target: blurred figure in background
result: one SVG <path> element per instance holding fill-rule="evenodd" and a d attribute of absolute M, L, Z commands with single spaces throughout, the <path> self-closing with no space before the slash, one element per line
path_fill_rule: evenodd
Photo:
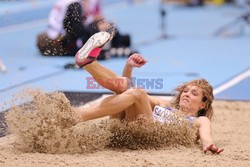
<path fill-rule="evenodd" d="M 49 15 L 48 22 L 48 26 L 46 31 L 38 35 L 37 40 L 37 44 L 40 51 L 43 55 L 73 55 L 81 45 L 81 41 L 87 40 L 90 32 L 83 26 L 83 12 L 81 4 L 81 0 L 58 0 L 53 7 Z"/>
<path fill-rule="evenodd" d="M 101 8 L 99 0 L 57 0 L 49 15 L 48 23 L 48 27 L 46 32 L 40 33 L 37 38 L 37 46 L 41 54 L 49 56 L 54 55 L 63 55 L 74 56 L 76 53 L 83 45 L 91 35 L 97 32 L 102 31 L 107 31 L 114 26 L 105 20 L 101 13 Z M 112 41 L 103 50 L 100 56 L 99 60 L 107 58 L 111 56 L 111 50 L 114 50 L 114 48 L 123 48 L 122 56 L 129 56 L 131 53 L 130 44 L 131 44 L 129 35 L 122 35 L 117 31 Z M 112 51 L 113 56 L 118 54 L 116 52 Z"/>
<path fill-rule="evenodd" d="M 106 22 L 104 16 L 102 15 L 101 8 L 100 0 L 83 0 L 84 17 L 86 18 L 84 24 L 92 33 L 93 34 L 100 31 L 105 31 L 107 28 Z M 111 45 L 107 48 L 111 48 L 111 53 L 109 53 L 113 56 L 129 56 L 131 53 L 132 52 L 130 47 L 131 45 L 131 40 L 129 35 L 127 34 L 121 34 L 116 27 L 116 33 L 112 41 L 111 40 Z"/>
<path fill-rule="evenodd" d="M 0 71 L 4 73 L 8 72 L 7 71 L 7 68 L 6 67 L 0 58 Z"/>
<path fill-rule="evenodd" d="M 199 6 L 203 6 L 206 0 L 161 0 L 163 2 L 169 2 L 181 5 L 183 5 L 191 7 Z M 210 0 L 207 0 L 208 1 Z"/>

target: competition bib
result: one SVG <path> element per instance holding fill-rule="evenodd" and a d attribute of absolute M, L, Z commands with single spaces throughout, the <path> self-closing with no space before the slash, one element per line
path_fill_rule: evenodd
<path fill-rule="evenodd" d="M 162 123 L 166 123 L 179 122 L 185 121 L 190 123 L 194 122 L 197 118 L 197 117 L 190 116 L 186 116 L 182 117 L 178 116 L 177 115 L 173 109 L 168 107 L 155 106 L 153 112 L 153 116 L 154 120 L 158 121 Z"/>
<path fill-rule="evenodd" d="M 153 115 L 154 119 L 158 121 L 163 123 L 167 122 L 170 123 L 172 122 L 172 118 L 173 118 L 175 114 L 173 110 L 172 109 L 172 108 L 167 107 L 155 106 L 153 111 Z"/>

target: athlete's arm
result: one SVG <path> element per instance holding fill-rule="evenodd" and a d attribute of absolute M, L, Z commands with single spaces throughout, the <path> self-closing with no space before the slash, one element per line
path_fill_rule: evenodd
<path fill-rule="evenodd" d="M 139 68 L 144 65 L 145 65 L 147 61 L 140 55 L 140 54 L 136 53 L 132 55 L 128 58 L 123 70 L 123 75 L 121 76 L 126 77 L 131 81 L 132 84 L 132 69 L 135 67 L 138 67 Z M 130 85 L 132 86 L 134 85 Z"/>
<path fill-rule="evenodd" d="M 196 124 L 197 124 L 199 129 L 198 130 L 199 137 L 201 141 L 204 153 L 208 152 L 206 151 L 211 151 L 213 153 L 217 153 L 217 154 L 221 153 L 224 149 L 218 148 L 214 143 L 211 136 L 211 125 L 210 120 L 206 117 L 202 116 L 197 119 Z"/>

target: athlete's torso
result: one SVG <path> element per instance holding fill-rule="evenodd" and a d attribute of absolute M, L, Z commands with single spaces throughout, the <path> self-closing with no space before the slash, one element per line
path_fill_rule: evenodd
<path fill-rule="evenodd" d="M 168 107 L 164 107 L 158 106 L 156 105 L 153 110 L 153 116 L 154 120 L 158 121 L 162 123 L 171 123 L 178 120 L 179 119 L 175 112 L 177 111 L 172 108 Z M 198 118 L 196 117 L 188 116 L 184 116 L 185 120 L 186 121 L 192 123 Z"/>

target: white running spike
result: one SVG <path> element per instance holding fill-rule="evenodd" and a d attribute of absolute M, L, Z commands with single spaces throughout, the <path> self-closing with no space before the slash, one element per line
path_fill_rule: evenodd
<path fill-rule="evenodd" d="M 111 35 L 107 32 L 99 32 L 91 36 L 81 49 L 78 52 L 78 59 L 81 60 L 87 57 L 92 50 L 96 48 L 100 47 L 106 44 L 110 39 Z"/>

